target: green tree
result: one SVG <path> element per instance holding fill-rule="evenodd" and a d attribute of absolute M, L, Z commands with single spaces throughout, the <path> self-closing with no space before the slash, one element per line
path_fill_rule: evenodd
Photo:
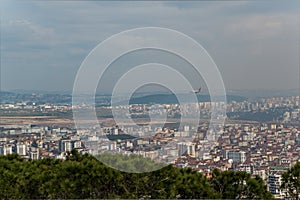
<path fill-rule="evenodd" d="M 298 162 L 291 168 L 286 172 L 282 174 L 282 182 L 281 189 L 285 191 L 286 198 L 295 199 L 299 200 L 300 198 L 300 162 Z"/>
<path fill-rule="evenodd" d="M 211 185 L 220 195 L 220 198 L 227 199 L 273 199 L 272 194 L 267 190 L 267 186 L 263 182 L 263 180 L 259 177 L 252 178 L 251 175 L 245 172 L 238 172 L 228 171 L 222 172 L 216 169 L 212 172 Z"/>
<path fill-rule="evenodd" d="M 126 198 L 135 199 L 150 198 L 163 199 L 170 198 L 174 199 L 179 198 L 205 198 L 209 199 L 218 198 L 234 198 L 269 199 L 273 197 L 267 192 L 266 187 L 263 182 L 259 177 L 251 178 L 250 175 L 244 172 L 222 172 L 214 170 L 212 179 L 208 179 L 200 173 L 188 168 L 186 169 L 180 169 L 169 165 L 159 170 L 147 173 L 125 173 L 111 168 L 103 164 L 93 156 L 87 155 L 80 155 L 77 151 L 73 151 L 68 154 L 67 160 L 44 159 L 27 161 L 16 155 L 0 156 L 0 199 L 84 199 L 88 198 L 97 199 L 111 199 Z M 142 159 L 139 157 L 132 157 L 133 163 L 125 162 L 128 157 L 121 158 L 118 154 L 116 158 L 111 160 L 113 162 L 127 163 L 133 169 L 139 169 L 140 166 L 137 159 Z M 154 163 L 145 160 L 141 165 L 151 167 Z"/>

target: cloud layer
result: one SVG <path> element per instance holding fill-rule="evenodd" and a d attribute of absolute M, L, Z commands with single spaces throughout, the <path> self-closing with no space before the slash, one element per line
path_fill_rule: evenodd
<path fill-rule="evenodd" d="M 218 66 L 222 74 L 227 89 L 287 89 L 299 87 L 299 21 L 300 5 L 299 1 L 278 1 L 274 3 L 269 1 L 261 1 L 207 2 L 203 1 L 195 2 L 131 2 L 73 1 L 20 1 L 2 0 L 1 5 L 1 89 L 71 90 L 77 70 L 85 57 L 97 44 L 112 35 L 127 29 L 148 26 L 164 27 L 174 29 L 189 35 L 205 47 Z M 131 62 L 128 58 L 126 62 Z"/>

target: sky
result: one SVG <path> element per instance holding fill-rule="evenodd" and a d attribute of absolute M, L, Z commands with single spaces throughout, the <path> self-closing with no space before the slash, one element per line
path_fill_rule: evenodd
<path fill-rule="evenodd" d="M 299 88 L 299 66 L 300 2 L 296 0 L 286 1 L 282 0 L 268 1 L 160 1 L 132 1 L 114 2 L 96 1 L 41 1 L 1 0 L 1 90 L 15 90 L 72 91 L 74 82 L 78 69 L 88 54 L 101 42 L 113 35 L 129 29 L 144 27 L 161 27 L 175 30 L 184 33 L 201 44 L 215 62 L 222 76 L 226 90 L 242 90 L 277 89 L 282 90 Z M 204 79 L 195 77 L 190 65 L 167 54 L 145 51 L 125 56 L 114 62 L 105 75 L 104 82 L 98 88 L 101 93 L 111 89 L 120 76 L 136 64 L 151 62 L 151 58 L 155 57 L 155 62 L 163 62 L 184 72 L 194 89 L 201 85 Z M 182 85 L 178 82 L 178 88 Z"/>

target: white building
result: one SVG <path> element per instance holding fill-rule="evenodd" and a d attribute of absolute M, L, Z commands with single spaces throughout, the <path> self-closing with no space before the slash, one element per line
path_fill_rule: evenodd
<path fill-rule="evenodd" d="M 281 177 L 283 173 L 287 171 L 288 168 L 286 167 L 282 167 L 276 166 L 278 167 L 270 167 L 270 170 L 268 178 L 268 183 L 269 191 L 277 198 L 283 199 L 284 197 L 285 191 L 280 189 L 280 187 L 282 183 L 282 179 Z"/>
<path fill-rule="evenodd" d="M 281 175 L 277 174 L 270 174 L 268 178 L 268 183 L 270 192 L 274 195 L 275 195 L 275 198 L 283 198 L 284 193 L 283 192 L 280 188 L 280 187 L 282 183 L 281 179 Z"/>
<path fill-rule="evenodd" d="M 8 144 L 9 145 L 6 145 L 0 146 L 0 155 L 4 155 L 5 156 L 13 153 L 12 150 L 12 146 Z"/>
<path fill-rule="evenodd" d="M 246 161 L 246 152 L 242 151 L 234 151 L 230 150 L 226 150 L 224 151 L 223 152 L 223 158 L 226 159 L 231 159 L 235 162 L 237 162 L 242 163 Z"/>
<path fill-rule="evenodd" d="M 30 159 L 35 160 L 39 159 L 40 155 L 39 157 L 39 149 L 35 147 L 31 147 L 30 150 L 30 154 L 29 152 L 30 158 Z"/>
<path fill-rule="evenodd" d="M 20 156 L 25 156 L 27 154 L 26 151 L 26 145 L 24 144 L 17 144 L 16 146 L 16 150 L 17 154 L 22 155 Z"/>
<path fill-rule="evenodd" d="M 189 142 L 180 142 L 180 144 L 179 142 L 177 146 L 178 150 L 178 156 L 180 156 L 186 154 L 191 156 L 195 156 L 196 152 L 195 145 L 195 143 Z"/>
<path fill-rule="evenodd" d="M 72 151 L 73 147 L 71 140 L 61 140 L 59 144 L 59 150 L 62 152 Z"/>

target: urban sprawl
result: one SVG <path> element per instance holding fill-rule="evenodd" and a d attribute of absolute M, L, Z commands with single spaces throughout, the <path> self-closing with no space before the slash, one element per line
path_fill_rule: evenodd
<path fill-rule="evenodd" d="M 181 168 L 191 168 L 209 177 L 214 168 L 222 170 L 246 171 L 254 176 L 258 175 L 267 183 L 270 191 L 275 197 L 282 198 L 285 192 L 280 189 L 281 181 L 281 174 L 300 160 L 300 100 L 298 95 L 291 97 L 283 97 L 263 98 L 253 101 L 245 101 L 239 102 L 233 101 L 226 103 L 227 117 L 224 125 L 219 125 L 217 129 L 211 129 L 209 121 L 212 107 L 224 108 L 222 103 L 207 102 L 191 103 L 185 105 L 171 104 L 161 104 L 159 109 L 152 109 L 153 113 L 159 115 L 166 111 L 168 118 L 188 117 L 191 112 L 197 105 L 204 120 L 197 126 L 187 120 L 178 125 L 178 123 L 170 123 L 163 126 L 156 123 L 146 123 L 140 126 L 134 126 L 127 124 L 102 125 L 100 129 L 93 127 L 85 129 L 75 129 L 75 127 L 54 124 L 50 125 L 40 124 L 6 124 L 4 119 L 0 125 L 0 155 L 6 155 L 16 153 L 26 159 L 40 159 L 45 158 L 66 159 L 67 153 L 74 149 L 81 153 L 99 154 L 105 152 L 128 155 L 135 154 L 150 158 L 155 161 L 168 163 Z M 64 113 L 72 110 L 72 104 L 48 104 L 23 101 L 12 103 L 0 103 L 1 112 L 5 114 L 23 112 L 30 109 L 32 116 L 37 112 L 41 113 Z M 133 104 L 132 105 L 112 107 L 103 105 L 103 109 L 129 110 L 132 117 L 140 119 L 149 113 L 149 105 Z M 242 118 L 245 112 L 257 118 L 256 120 Z M 83 105 L 78 105 L 78 109 L 90 109 Z M 212 144 L 208 150 L 204 148 L 207 143 Z M 184 108 L 184 112 L 180 112 L 180 107 Z M 218 120 L 223 116 L 215 116 Z"/>

